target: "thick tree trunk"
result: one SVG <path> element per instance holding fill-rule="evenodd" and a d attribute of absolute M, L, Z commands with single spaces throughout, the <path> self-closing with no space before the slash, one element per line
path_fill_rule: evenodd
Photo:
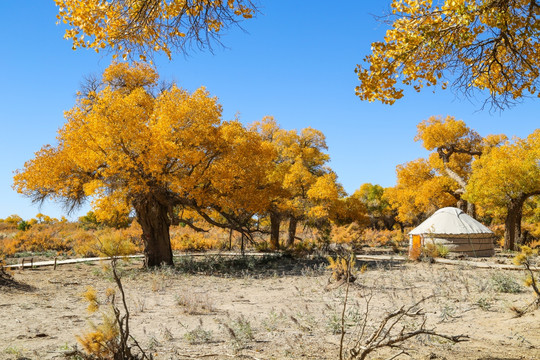
<path fill-rule="evenodd" d="M 295 237 L 296 237 L 296 233 L 298 221 L 295 217 L 290 217 L 289 222 L 288 232 L 287 247 L 291 247 L 294 243 Z"/>
<path fill-rule="evenodd" d="M 521 237 L 521 227 L 522 209 L 523 201 L 519 200 L 513 200 L 510 204 L 507 209 L 507 215 L 505 221 L 505 233 L 504 250 L 515 250 L 516 239 L 517 240 Z"/>
<path fill-rule="evenodd" d="M 279 214 L 272 212 L 270 214 L 270 233 L 271 231 L 270 238 L 270 245 L 271 249 L 276 250 L 280 249 L 279 248 L 279 242 L 280 228 L 281 218 Z"/>
<path fill-rule="evenodd" d="M 142 237 L 144 243 L 145 267 L 152 267 L 159 266 L 163 264 L 169 265 L 173 265 L 173 259 L 169 233 L 170 221 L 168 214 L 168 207 L 159 203 L 154 197 L 135 202 L 134 206 L 137 214 L 137 220 L 141 226 L 143 233 Z"/>
<path fill-rule="evenodd" d="M 395 218 L 391 215 L 383 215 L 382 219 L 384 226 L 385 229 L 388 230 L 392 230 L 396 222 Z"/>

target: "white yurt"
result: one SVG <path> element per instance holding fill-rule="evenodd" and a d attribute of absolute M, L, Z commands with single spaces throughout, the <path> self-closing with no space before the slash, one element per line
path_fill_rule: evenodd
<path fill-rule="evenodd" d="M 472 257 L 492 256 L 494 253 L 494 233 L 488 228 L 458 208 L 450 207 L 446 207 L 438 210 L 430 217 L 409 233 L 410 241 L 409 246 L 409 250 L 430 244 L 441 245 L 445 246 L 450 252 L 463 254 Z"/>

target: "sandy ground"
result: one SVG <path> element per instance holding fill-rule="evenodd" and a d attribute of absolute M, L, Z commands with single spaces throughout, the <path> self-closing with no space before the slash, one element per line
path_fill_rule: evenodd
<path fill-rule="evenodd" d="M 131 314 L 130 321 L 131 332 L 145 350 L 160 359 L 337 359 L 339 351 L 341 315 L 346 286 L 328 289 L 329 271 L 322 262 L 282 259 L 271 263 L 251 263 L 248 270 L 209 270 L 196 273 L 170 269 L 143 271 L 139 259 L 120 265 L 123 271 L 123 281 Z M 470 337 L 470 341 L 453 344 L 434 337 L 422 336 L 406 343 L 406 353 L 396 359 L 540 359 L 540 309 L 516 318 L 511 306 L 523 307 L 533 300 L 532 291 L 524 286 L 521 293 L 502 293 L 496 289 L 495 279 L 514 279 L 519 283 L 523 282 L 524 274 L 518 271 L 501 271 L 423 263 L 370 262 L 368 268 L 349 289 L 349 298 L 345 321 L 348 326 L 343 348 L 348 350 L 359 335 L 359 325 L 366 317 L 366 303 L 370 298 L 366 329 L 368 333 L 388 312 L 430 296 L 422 305 L 427 317 L 427 327 L 449 335 L 463 334 Z M 97 262 L 48 268 L 29 269 L 14 272 L 14 278 L 24 287 L 0 289 L 0 359 L 62 359 L 77 343 L 75 336 L 89 330 L 88 320 L 100 323 L 99 313 L 89 314 L 80 295 L 91 285 L 105 302 L 105 289 L 115 286 L 108 272 Z M 387 349 L 371 355 L 371 359 L 387 359 L 401 350 Z M 417 320 L 405 320 L 410 329 L 420 324 Z"/>

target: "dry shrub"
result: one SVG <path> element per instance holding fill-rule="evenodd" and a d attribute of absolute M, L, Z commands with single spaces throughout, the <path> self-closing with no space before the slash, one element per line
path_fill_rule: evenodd
<path fill-rule="evenodd" d="M 530 242 L 529 247 L 532 249 L 540 249 L 540 240 L 534 240 Z"/>
<path fill-rule="evenodd" d="M 74 243 L 73 249 L 77 255 L 86 257 L 91 256 L 98 256 L 111 254 L 122 255 L 130 255 L 140 253 L 143 249 L 140 226 L 134 222 L 131 226 L 126 229 L 106 229 L 95 231 L 86 231 L 79 228 L 76 233 L 77 239 Z"/>
<path fill-rule="evenodd" d="M 190 291 L 186 291 L 176 297 L 176 303 L 183 308 L 184 312 L 191 315 L 198 315 L 214 313 L 216 309 L 212 301 L 207 294 L 203 294 L 197 293 Z"/>
<path fill-rule="evenodd" d="M 100 301 L 94 288 L 90 287 L 81 295 L 88 303 L 88 311 L 92 313 L 100 311 L 102 319 L 101 324 L 97 325 L 89 321 L 91 331 L 84 333 L 76 338 L 83 347 L 86 354 L 78 352 L 77 356 L 90 360 L 110 360 L 114 359 L 123 360 L 136 360 L 143 359 L 150 360 L 153 356 L 147 356 L 134 337 L 130 333 L 129 321 L 130 315 L 122 282 L 117 270 L 117 258 L 112 258 L 110 269 L 119 294 L 118 299 L 121 306 L 116 305 L 117 290 L 111 288 L 107 289 L 105 294 L 108 301 L 104 302 Z M 133 348 L 138 348 L 140 355 L 132 353 Z M 109 306 L 103 307 L 107 302 Z"/>
<path fill-rule="evenodd" d="M 496 243 L 497 244 L 501 247 L 505 246 L 504 245 L 504 238 L 505 228 L 504 224 L 500 224 L 498 225 L 492 225 L 489 227 L 493 232 L 495 236 L 496 239 L 498 239 Z"/>
<path fill-rule="evenodd" d="M 0 231 L 3 232 L 13 232 L 17 230 L 17 224 L 15 223 L 3 221 L 0 221 Z"/>
<path fill-rule="evenodd" d="M 193 230 L 180 227 L 176 227 L 171 232 L 171 246 L 174 251 L 197 251 L 218 250 L 226 248 L 228 245 L 224 237 L 225 231 L 218 235 L 215 231 L 208 233 L 201 233 L 193 231 Z"/>
<path fill-rule="evenodd" d="M 371 247 L 386 246 L 390 244 L 398 231 L 394 230 L 380 230 L 366 229 L 362 235 L 360 241 L 365 244 Z"/>
<path fill-rule="evenodd" d="M 539 261 L 539 249 L 533 249 L 525 245 L 521 247 L 521 253 L 515 256 L 513 260 L 514 264 L 520 266 L 521 264 L 525 268 L 527 275 L 525 282 L 525 286 L 531 287 L 536 295 L 536 299 L 529 307 L 536 308 L 535 309 L 540 307 L 540 287 L 539 283 L 540 279 L 538 277 L 532 269 L 533 266 L 536 266 Z"/>
<path fill-rule="evenodd" d="M 349 225 L 341 226 L 332 226 L 331 237 L 334 242 L 340 244 L 353 244 L 357 243 L 361 239 L 364 229 L 354 222 Z"/>
<path fill-rule="evenodd" d="M 316 242 L 312 239 L 302 239 L 304 240 L 296 241 L 288 251 L 289 251 L 296 256 L 302 257 L 315 252 L 318 248 L 318 246 Z M 267 247 L 263 250 L 268 250 L 268 245 Z M 264 242 L 264 244 L 269 244 L 265 242 Z"/>
<path fill-rule="evenodd" d="M 3 239 L 3 250 L 6 255 L 12 255 L 19 252 L 41 252 L 48 251 L 67 252 L 72 249 L 73 239 L 73 232 L 76 228 L 76 224 L 64 223 L 57 223 L 53 224 L 36 224 L 25 231 L 18 231 L 14 237 Z"/>
<path fill-rule="evenodd" d="M 99 255 L 99 253 L 96 249 L 95 242 L 95 233 L 92 231 L 80 229 L 77 229 L 73 235 L 74 240 L 73 245 L 73 250 L 78 256 L 85 257 L 93 257 Z"/>
<path fill-rule="evenodd" d="M 425 244 L 425 245 L 422 252 L 425 257 L 429 257 L 434 258 L 439 257 L 439 252 L 436 245 L 431 243 L 427 243 L 429 244 Z"/>
<path fill-rule="evenodd" d="M 119 330 L 112 311 L 107 312 L 103 311 L 102 314 L 102 324 L 97 325 L 90 323 L 92 330 L 76 337 L 77 341 L 81 344 L 84 350 L 88 353 L 99 359 L 113 359 L 115 351 L 117 339 L 119 334 Z"/>
<path fill-rule="evenodd" d="M 114 316 L 114 312 L 110 308 L 101 311 L 102 321 L 99 325 L 89 321 L 91 331 L 86 332 L 81 335 L 76 335 L 77 341 L 82 345 L 84 350 L 89 354 L 99 358 L 113 358 L 116 343 L 119 332 L 119 328 Z M 101 303 L 98 298 L 96 290 L 92 287 L 88 287 L 86 291 L 81 296 L 88 304 L 87 310 L 90 314 L 100 310 Z"/>
<path fill-rule="evenodd" d="M 420 247 L 415 247 L 409 250 L 409 259 L 415 261 L 419 260 L 422 254 L 422 248 Z"/>
<path fill-rule="evenodd" d="M 336 258 L 326 257 L 330 264 L 326 267 L 332 271 L 332 279 L 338 282 L 342 281 L 353 282 L 356 280 L 357 269 L 355 268 L 356 264 L 356 260 L 353 254 L 348 255 L 338 255 Z M 361 272 L 365 271 L 364 267 Z"/>
<path fill-rule="evenodd" d="M 401 352 L 395 354 L 387 359 L 394 359 L 403 354 L 411 356 L 407 352 L 407 342 L 419 336 L 423 336 L 453 343 L 468 341 L 470 336 L 464 334 L 458 335 L 451 335 L 440 333 L 435 329 L 427 327 L 427 315 L 419 305 L 429 298 L 423 298 L 419 301 L 408 306 L 402 306 L 392 311 L 387 312 L 384 316 L 372 316 L 371 303 L 373 299 L 373 293 L 364 295 L 366 306 L 359 324 L 351 331 L 346 334 L 344 325 L 347 303 L 347 298 L 345 298 L 341 321 L 342 325 L 339 355 L 339 360 L 364 360 L 370 358 L 380 358 L 375 355 L 381 349 L 386 348 Z M 346 342 L 351 348 L 345 349 Z M 346 335 L 350 338 L 345 342 Z"/>

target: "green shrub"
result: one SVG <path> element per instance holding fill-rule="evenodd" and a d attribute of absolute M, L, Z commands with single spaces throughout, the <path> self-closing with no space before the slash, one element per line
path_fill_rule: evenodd
<path fill-rule="evenodd" d="M 505 293 L 519 293 L 523 291 L 523 287 L 509 274 L 504 272 L 496 272 L 491 275 L 491 284 L 493 288 L 496 292 Z"/>

